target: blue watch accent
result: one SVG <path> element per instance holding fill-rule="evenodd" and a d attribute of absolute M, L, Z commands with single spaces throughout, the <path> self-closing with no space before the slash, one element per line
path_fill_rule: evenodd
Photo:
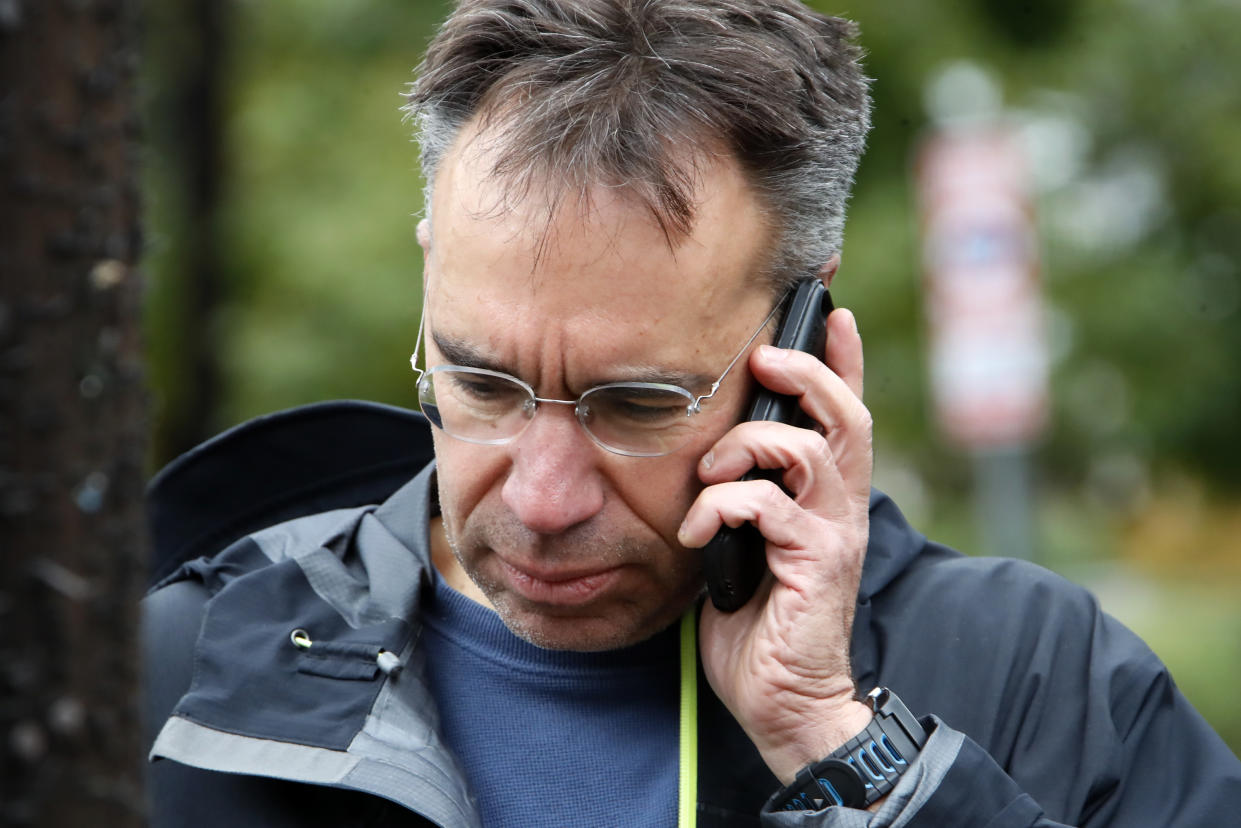
<path fill-rule="evenodd" d="M 816 780 L 820 787 L 833 801 L 837 805 L 843 804 L 843 799 L 832 784 L 827 779 L 819 776 Z"/>
<path fill-rule="evenodd" d="M 894 761 L 897 765 L 907 765 L 908 763 L 892 744 L 888 738 L 887 734 L 882 734 L 881 741 L 886 752 Z"/>

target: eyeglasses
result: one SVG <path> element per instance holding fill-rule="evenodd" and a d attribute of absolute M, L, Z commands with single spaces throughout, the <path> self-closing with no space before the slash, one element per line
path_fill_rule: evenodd
<path fill-rule="evenodd" d="M 411 367 L 418 376 L 417 389 L 420 408 L 431 423 L 456 439 L 482 445 L 504 445 L 516 439 L 531 422 L 541 404 L 574 406 L 575 417 L 592 441 L 607 451 L 626 456 L 651 457 L 671 454 L 687 442 L 695 431 L 692 417 L 700 412 L 702 404 L 714 396 L 724 379 L 780 309 L 782 300 L 772 309 L 704 395 L 698 395 L 678 385 L 649 382 L 615 382 L 589 388 L 573 401 L 539 397 L 531 386 L 517 377 L 488 369 L 458 365 L 440 365 L 425 370 L 417 367 L 418 349 L 410 357 Z M 417 347 L 421 346 L 425 323 L 425 296 L 423 316 L 419 326 Z"/>

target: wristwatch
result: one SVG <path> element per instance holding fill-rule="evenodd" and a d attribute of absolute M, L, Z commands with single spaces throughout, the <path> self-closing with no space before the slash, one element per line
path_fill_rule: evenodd
<path fill-rule="evenodd" d="M 778 810 L 820 810 L 833 806 L 865 808 L 892 790 L 926 743 L 927 733 L 898 697 L 886 688 L 875 688 L 865 698 L 875 715 L 864 730 L 825 758 L 802 769 L 793 782 L 778 794 L 773 805 Z"/>

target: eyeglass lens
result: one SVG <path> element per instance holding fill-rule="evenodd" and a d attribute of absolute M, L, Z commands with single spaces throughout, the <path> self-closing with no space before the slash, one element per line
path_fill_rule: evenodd
<path fill-rule="evenodd" d="M 594 441 L 605 448 L 625 454 L 651 456 L 669 453 L 685 442 L 693 432 L 692 420 L 686 413 L 694 398 L 684 389 L 653 384 L 616 383 L 593 388 L 582 396 L 575 408 L 577 419 Z M 516 438 L 526 427 L 539 404 L 527 387 L 512 378 L 465 368 L 436 368 L 424 374 L 418 384 L 419 402 L 428 419 L 447 433 L 459 439 L 482 444 L 501 444 Z"/>

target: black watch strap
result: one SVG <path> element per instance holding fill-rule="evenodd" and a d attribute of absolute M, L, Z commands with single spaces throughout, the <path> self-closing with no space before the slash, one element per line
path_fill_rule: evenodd
<path fill-rule="evenodd" d="M 874 712 L 874 717 L 864 730 L 824 759 L 809 765 L 799 772 L 793 783 L 780 792 L 774 803 L 776 810 L 819 810 L 836 805 L 854 808 L 865 808 L 892 790 L 925 744 L 927 737 L 925 730 L 895 694 L 885 688 L 875 688 L 865 697 Z"/>

